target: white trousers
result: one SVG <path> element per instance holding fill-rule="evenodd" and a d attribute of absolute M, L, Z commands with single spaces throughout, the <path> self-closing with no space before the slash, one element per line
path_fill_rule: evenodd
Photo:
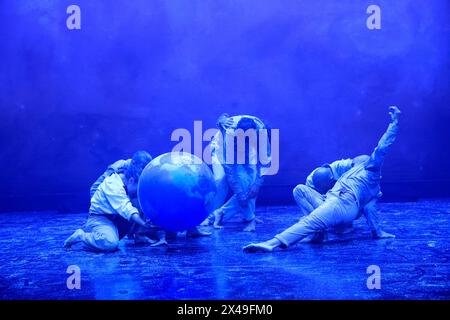
<path fill-rule="evenodd" d="M 83 229 L 84 233 L 83 240 L 84 245 L 89 249 L 96 251 L 114 251 L 118 249 L 119 243 L 119 233 L 117 228 L 111 220 L 104 216 L 100 215 L 90 215 Z"/>
<path fill-rule="evenodd" d="M 244 207 L 240 205 L 237 199 L 237 195 L 235 194 L 219 209 L 217 209 L 222 211 L 224 221 L 228 220 L 237 214 L 241 215 L 245 221 L 252 221 L 255 217 L 256 197 L 254 198 L 247 199 Z M 238 166 L 237 171 L 236 169 L 237 179 L 235 180 L 239 181 L 240 187 L 245 191 L 249 190 L 250 186 L 255 182 L 256 176 L 255 176 L 247 171 L 245 166 Z M 226 184 L 228 182 L 225 180 Z"/>
<path fill-rule="evenodd" d="M 298 205 L 303 216 L 309 215 L 312 211 L 321 205 L 325 200 L 325 195 L 321 194 L 312 188 L 302 184 L 298 184 L 293 190 L 293 196 L 297 204 Z"/>
<path fill-rule="evenodd" d="M 308 215 L 302 218 L 300 221 L 274 237 L 287 246 L 289 246 L 311 235 L 326 231 L 328 229 L 341 228 L 350 224 L 358 217 L 359 209 L 355 197 L 349 192 L 341 192 L 338 194 L 328 193 L 325 201 Z"/>
<path fill-rule="evenodd" d="M 212 168 L 215 182 L 216 186 L 216 192 L 213 204 L 213 211 L 223 206 L 229 191 L 228 183 L 222 164 L 220 164 L 216 156 L 216 159 L 213 158 Z"/>

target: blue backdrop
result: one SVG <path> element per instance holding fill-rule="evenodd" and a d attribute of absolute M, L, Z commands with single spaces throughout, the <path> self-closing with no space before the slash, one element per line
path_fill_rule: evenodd
<path fill-rule="evenodd" d="M 110 162 L 130 156 L 136 149 L 145 149 L 156 155 L 169 151 L 176 144 L 170 141 L 170 133 L 177 128 L 192 129 L 194 120 L 204 120 L 204 127 L 213 127 L 217 116 L 225 111 L 231 114 L 253 114 L 268 120 L 274 128 L 280 128 L 280 173 L 268 179 L 260 197 L 261 204 L 292 203 L 291 189 L 315 167 L 327 161 L 371 152 L 388 123 L 387 105 L 399 105 L 403 112 L 401 133 L 385 164 L 383 186 L 386 198 L 398 200 L 450 196 L 449 106 L 450 90 L 450 3 L 446 0 L 400 0 L 396 1 L 314 0 L 179 0 L 89 1 L 85 0 L 11 1 L 1 0 L 0 5 L 0 106 L 1 110 L 0 147 L 0 211 L 53 209 L 66 210 L 87 210 L 89 186 Z M 373 3 L 381 7 L 382 30 L 370 30 L 366 27 L 367 7 Z M 81 30 L 68 30 L 66 9 L 72 3 L 81 7 Z"/>

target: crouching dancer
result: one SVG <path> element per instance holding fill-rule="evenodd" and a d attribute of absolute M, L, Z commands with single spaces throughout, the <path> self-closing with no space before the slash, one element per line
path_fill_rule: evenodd
<path fill-rule="evenodd" d="M 328 229 L 349 224 L 359 216 L 359 212 L 362 211 L 375 238 L 389 238 L 394 236 L 381 230 L 378 224 L 376 202 L 381 194 L 380 190 L 381 168 L 388 150 L 395 140 L 398 130 L 398 123 L 400 111 L 397 107 L 390 107 L 391 122 L 369 159 L 355 166 L 340 177 L 331 190 L 326 194 L 325 201 L 307 216 L 301 219 L 300 221 L 268 241 L 245 246 L 243 250 L 248 253 L 255 252 L 270 252 L 279 247 L 287 247 L 311 235 L 323 233 Z"/>
<path fill-rule="evenodd" d="M 91 199 L 91 203 L 89 211 L 89 216 L 86 223 L 83 228 L 77 230 L 64 242 L 64 247 L 69 248 L 76 243 L 83 243 L 86 249 L 97 251 L 113 251 L 118 250 L 119 240 L 127 234 L 134 223 L 147 229 L 145 221 L 139 215 L 139 210 L 132 203 L 130 199 L 134 198 L 137 192 L 138 179 L 142 171 L 142 167 L 130 165 L 120 172 L 114 172 L 105 178 L 97 188 Z"/>

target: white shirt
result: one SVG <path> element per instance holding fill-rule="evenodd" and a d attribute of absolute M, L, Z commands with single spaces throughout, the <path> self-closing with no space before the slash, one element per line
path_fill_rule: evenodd
<path fill-rule="evenodd" d="M 224 157 L 226 153 L 226 149 L 225 145 L 226 139 L 222 136 L 222 132 L 218 131 L 214 137 L 211 142 L 211 147 L 213 159 L 213 163 L 219 163 L 223 165 L 227 165 Z M 232 120 L 232 124 L 231 124 L 225 128 L 225 134 L 233 134 L 236 129 L 238 124 L 241 119 L 246 118 L 253 120 L 256 125 L 256 130 L 262 130 L 266 128 L 263 122 L 258 118 L 254 116 L 246 115 L 239 115 L 227 118 Z M 248 155 L 248 161 L 247 166 L 251 165 L 253 166 L 257 165 L 257 164 L 261 166 L 261 175 L 265 175 L 267 171 L 268 164 L 264 165 L 258 164 L 258 154 L 259 150 L 251 148 Z M 268 149 L 267 154 L 267 160 L 270 164 L 271 159 L 270 152 L 270 141 L 267 144 Z"/>
<path fill-rule="evenodd" d="M 126 192 L 125 186 L 120 176 L 116 173 L 113 173 L 104 179 L 91 199 L 91 203 L 89 211 L 91 214 L 106 215 L 113 215 L 118 214 L 129 221 L 132 215 L 136 213 L 138 214 L 138 210 L 132 204 Z"/>
<path fill-rule="evenodd" d="M 131 165 L 131 159 L 126 159 L 128 160 L 118 160 L 108 166 L 106 171 L 102 174 L 103 179 L 104 178 L 108 176 L 112 173 L 117 173 L 120 169 L 127 168 Z"/>
<path fill-rule="evenodd" d="M 394 121 L 389 124 L 388 128 L 382 137 L 368 160 L 354 167 L 343 175 L 329 192 L 336 193 L 342 190 L 347 190 L 353 193 L 360 207 L 363 207 L 374 199 L 378 199 L 382 195 L 380 186 L 381 176 L 381 168 L 388 150 L 395 140 L 399 130 L 397 121 Z"/>

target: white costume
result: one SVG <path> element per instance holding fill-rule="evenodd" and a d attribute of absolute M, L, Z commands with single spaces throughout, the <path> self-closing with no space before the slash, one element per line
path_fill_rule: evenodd
<path fill-rule="evenodd" d="M 326 195 L 319 193 L 314 185 L 313 178 L 314 173 L 320 168 L 316 168 L 315 170 L 310 173 L 306 180 L 305 185 L 301 184 L 297 185 L 293 190 L 293 196 L 301 211 L 302 215 L 307 215 L 324 202 Z M 353 159 L 341 159 L 343 160 L 338 160 L 324 166 L 329 167 L 333 175 L 333 179 L 337 181 L 343 174 L 350 170 L 353 166 Z"/>
<path fill-rule="evenodd" d="M 131 159 L 127 159 L 129 160 L 119 160 L 108 166 L 108 167 L 104 173 L 97 179 L 91 187 L 90 190 L 90 197 L 92 198 L 96 191 L 100 185 L 105 179 L 107 177 L 114 173 L 118 173 L 121 170 L 125 169 L 129 167 L 131 163 Z"/>
<path fill-rule="evenodd" d="M 377 219 L 377 214 L 376 201 L 381 195 L 380 187 L 381 173 L 381 168 L 390 145 L 394 142 L 398 131 L 398 120 L 393 120 L 368 160 L 357 165 L 348 171 L 338 180 L 334 186 L 326 195 L 323 203 L 308 215 L 300 220 L 300 221 L 283 232 L 275 236 L 283 245 L 288 246 L 310 235 L 320 233 L 330 228 L 335 228 L 344 225 L 349 225 L 353 220 L 357 218 L 362 210 L 373 233 L 378 233 L 379 229 Z"/>
<path fill-rule="evenodd" d="M 83 228 L 84 234 L 81 241 L 90 249 L 101 251 L 112 251 L 117 250 L 120 238 L 124 236 L 126 232 L 121 232 L 120 228 L 127 225 L 133 214 L 139 214 L 138 209 L 133 206 L 128 196 L 123 182 L 118 173 L 113 173 L 104 179 L 91 199 L 91 205 L 89 211 L 90 214 L 86 223 Z"/>
<path fill-rule="evenodd" d="M 258 151 L 254 148 L 250 148 L 248 152 L 248 156 L 245 164 L 231 163 L 226 157 L 226 139 L 222 138 L 222 132 L 218 132 L 211 142 L 212 156 L 212 166 L 217 189 L 214 208 L 222 211 L 223 216 L 223 220 L 227 220 L 239 212 L 246 222 L 254 219 L 256 197 L 248 199 L 245 207 L 241 206 L 237 199 L 237 195 L 248 190 L 255 183 L 261 186 L 263 179 L 262 177 L 267 169 L 258 162 Z M 240 120 L 246 118 L 253 120 L 256 125 L 256 130 L 266 129 L 264 123 L 257 117 L 245 115 L 241 115 L 228 118 L 232 120 L 232 124 L 225 127 L 225 134 L 229 134 L 233 135 Z M 234 192 L 233 196 L 224 204 L 226 198 L 230 188 Z M 270 163 L 270 143 L 267 143 L 268 162 Z"/>

